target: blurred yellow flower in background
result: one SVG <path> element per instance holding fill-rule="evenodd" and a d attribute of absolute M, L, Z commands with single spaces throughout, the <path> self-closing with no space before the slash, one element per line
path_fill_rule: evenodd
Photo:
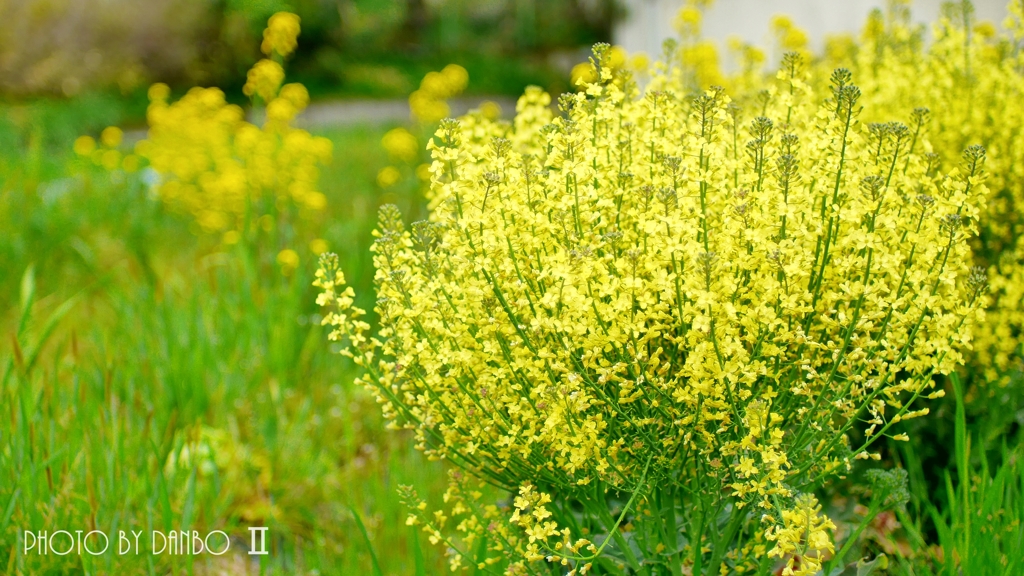
<path fill-rule="evenodd" d="M 501 106 L 496 102 L 488 100 L 481 103 L 479 109 L 482 115 L 489 120 L 496 120 L 500 118 L 502 113 Z"/>
<path fill-rule="evenodd" d="M 119 128 L 115 126 L 109 126 L 102 131 L 100 137 L 100 142 L 105 146 L 109 148 L 114 148 L 120 145 L 123 137 L 123 131 Z"/>
<path fill-rule="evenodd" d="M 647 71 L 651 64 L 650 58 L 647 53 L 640 51 L 642 52 L 635 52 L 630 59 L 630 66 L 635 72 L 642 73 Z"/>
<path fill-rule="evenodd" d="M 397 168 L 393 166 L 386 166 L 379 171 L 376 180 L 379 186 L 384 189 L 389 188 L 397 183 L 401 178 L 401 174 Z"/>
<path fill-rule="evenodd" d="M 150 101 L 157 100 L 164 100 L 170 97 L 170 89 L 168 85 L 163 83 L 154 83 L 149 88 L 147 92 L 147 96 Z"/>
<path fill-rule="evenodd" d="M 295 14 L 287 12 L 278 12 L 269 19 L 268 24 L 263 33 L 263 40 L 261 46 L 262 53 L 270 56 L 276 53 L 283 57 L 290 55 L 297 47 L 297 38 L 300 32 L 300 18 Z"/>
<path fill-rule="evenodd" d="M 140 159 L 138 155 L 132 154 L 127 154 L 122 161 L 122 167 L 125 171 L 130 173 L 134 172 L 138 170 L 140 166 Z"/>
<path fill-rule="evenodd" d="M 285 76 L 284 68 L 277 62 L 268 59 L 264 59 L 257 62 L 247 73 L 247 80 L 243 88 L 243 93 L 248 96 L 258 96 L 266 102 L 271 100 L 276 94 Z"/>
<path fill-rule="evenodd" d="M 597 72 L 594 66 L 589 62 L 582 62 L 575 65 L 572 69 L 570 75 L 571 84 L 574 86 L 579 86 L 596 81 L 597 79 Z"/>
<path fill-rule="evenodd" d="M 418 165 L 416 169 L 416 175 L 418 179 L 422 182 L 429 182 L 431 177 L 431 169 L 430 164 L 424 163 Z"/>
<path fill-rule="evenodd" d="M 82 135 L 75 140 L 73 146 L 73 150 L 77 155 L 84 156 L 90 155 L 96 147 L 96 143 L 95 139 L 87 135 Z"/>
<path fill-rule="evenodd" d="M 467 71 L 462 66 L 455 64 L 449 64 L 439 72 L 430 72 L 422 79 L 419 89 L 410 94 L 409 101 L 411 115 L 414 120 L 423 123 L 429 123 L 436 122 L 450 115 L 450 109 L 446 100 L 463 92 L 468 85 L 469 76 Z"/>
<path fill-rule="evenodd" d="M 317 238 L 309 241 L 309 248 L 311 252 L 318 255 L 323 253 L 328 250 L 328 245 L 327 241 L 321 238 Z"/>
<path fill-rule="evenodd" d="M 688 5 L 680 9 L 674 22 L 674 27 L 681 36 L 696 35 L 700 33 L 700 26 L 702 19 L 702 13 L 696 6 Z"/>
<path fill-rule="evenodd" d="M 299 257 L 297 252 L 292 249 L 282 249 L 277 255 L 276 259 L 279 265 L 286 271 L 294 270 L 299 264 Z"/>
<path fill-rule="evenodd" d="M 161 176 L 156 187 L 160 198 L 174 210 L 191 214 L 203 232 L 220 233 L 239 229 L 247 218 L 267 231 L 276 230 L 275 221 L 290 218 L 292 213 L 287 206 L 295 206 L 298 220 L 308 220 L 327 206 L 326 196 L 318 190 L 321 166 L 331 160 L 332 143 L 328 140 L 292 126 L 292 121 L 308 106 L 309 96 L 306 87 L 297 83 L 282 84 L 285 77 L 284 68 L 274 60 L 264 59 L 257 62 L 248 73 L 243 93 L 266 103 L 265 120 L 262 126 L 248 122 L 241 107 L 228 103 L 224 93 L 218 88 L 193 88 L 177 101 L 170 102 L 170 89 L 164 84 L 154 84 L 149 90 L 150 104 L 147 111 L 149 129 L 146 139 L 136 144 L 136 152 Z M 285 54 L 294 49 L 295 38 L 298 34 L 298 18 L 282 12 L 272 17 L 264 41 L 278 54 Z M 101 141 L 108 147 L 121 140 L 123 132 L 113 127 L 102 132 Z M 100 161 L 109 168 L 116 164 L 112 155 Z M 138 169 L 136 158 L 125 164 L 125 169 Z M 76 148 L 85 151 L 89 142 L 83 139 Z M 225 243 L 239 240 L 235 235 L 225 236 Z"/>
<path fill-rule="evenodd" d="M 386 132 L 381 141 L 382 145 L 392 159 L 400 160 L 406 162 L 413 162 L 419 155 L 420 151 L 420 147 L 415 136 L 404 127 L 399 127 Z"/>
<path fill-rule="evenodd" d="M 772 18 L 771 27 L 776 36 L 779 45 L 784 51 L 799 52 L 809 57 L 807 50 L 809 41 L 807 34 L 801 29 L 795 25 L 790 17 L 783 15 L 778 15 Z"/>
<path fill-rule="evenodd" d="M 457 64 L 449 64 L 441 70 L 441 74 L 444 80 L 449 97 L 462 92 L 468 87 L 469 77 L 468 73 L 465 68 Z"/>

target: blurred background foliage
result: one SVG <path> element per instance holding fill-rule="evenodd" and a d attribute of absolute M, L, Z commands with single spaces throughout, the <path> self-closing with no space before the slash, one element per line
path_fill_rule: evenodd
<path fill-rule="evenodd" d="M 150 0 L 0 0 L 0 17 L 6 23 L 0 30 L 0 92 L 6 100 L 43 96 L 75 96 L 94 91 L 113 91 L 127 96 L 158 80 L 179 89 L 195 85 L 224 87 L 229 93 L 243 82 L 245 71 L 259 54 L 261 31 L 269 16 L 278 11 L 294 11 L 302 18 L 302 39 L 289 69 L 295 80 L 306 84 L 315 96 L 405 97 L 427 71 L 453 61 L 466 67 L 472 79 L 471 91 L 490 94 L 518 94 L 527 83 L 539 84 L 557 93 L 568 88 L 564 69 L 577 61 L 579 49 L 610 38 L 612 24 L 623 12 L 615 0 Z"/>

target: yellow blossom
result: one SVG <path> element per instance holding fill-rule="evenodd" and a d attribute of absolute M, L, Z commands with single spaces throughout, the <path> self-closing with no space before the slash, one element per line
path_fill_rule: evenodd
<path fill-rule="evenodd" d="M 880 424 L 862 444 L 851 445 L 851 431 L 863 417 L 905 414 L 934 384 L 933 376 L 956 367 L 981 300 L 971 275 L 969 242 L 984 204 L 983 149 L 971 146 L 958 166 L 938 170 L 928 162 L 930 138 L 899 122 L 861 123 L 863 93 L 850 70 L 836 69 L 822 86 L 812 81 L 797 56 L 787 57 L 761 97 L 732 99 L 721 87 L 687 92 L 697 77 L 659 66 L 644 93 L 622 71 L 606 67 L 610 46 L 598 45 L 591 65 L 601 67 L 579 93 L 562 95 L 556 117 L 539 89 L 526 90 L 511 124 L 476 113 L 442 123 L 428 146 L 432 154 L 429 220 L 407 224 L 395 206 L 382 206 L 373 249 L 381 332 L 371 338 L 348 292 L 340 292 L 335 259 L 319 273 L 333 339 L 349 341 L 346 351 L 368 372 L 359 380 L 375 392 L 387 418 L 414 431 L 419 448 L 518 494 L 507 516 L 519 541 L 500 552 L 513 561 L 589 561 L 555 551 L 575 536 L 548 499 L 590 487 L 646 498 L 676 497 L 688 511 L 702 498 L 731 510 L 736 522 L 750 522 L 756 509 L 771 510 L 780 521 L 767 527 L 780 557 L 798 550 L 805 559 L 830 547 L 831 524 L 806 497 L 793 509 L 779 509 L 796 487 L 835 474 L 839 463 L 868 453 L 869 444 L 890 431 Z M 790 524 L 798 516 L 815 519 L 812 531 L 798 534 Z M 665 495 L 657 487 L 677 484 L 699 496 Z M 382 187 L 398 179 L 398 170 L 389 166 L 377 178 Z"/>
<path fill-rule="evenodd" d="M 106 147 L 111 148 L 115 148 L 120 145 L 123 137 L 123 133 L 121 129 L 115 126 L 109 126 L 102 131 L 100 137 L 100 142 Z"/>
<path fill-rule="evenodd" d="M 296 268 L 299 263 L 299 257 L 296 251 L 291 249 L 285 249 L 278 252 L 276 259 L 278 263 L 287 273 Z"/>
<path fill-rule="evenodd" d="M 461 93 L 467 87 L 469 78 L 468 73 L 463 67 L 456 64 L 450 64 L 438 72 L 429 72 L 421 81 L 420 88 L 412 93 L 409 98 L 410 112 L 413 119 L 423 123 L 432 123 L 446 117 L 450 114 L 450 109 L 447 103 L 448 99 Z"/>
<path fill-rule="evenodd" d="M 263 31 L 263 40 L 261 46 L 262 53 L 270 56 L 275 53 L 285 57 L 289 55 L 297 48 L 297 38 L 300 32 L 300 18 L 295 14 L 287 12 L 278 12 L 269 19 L 267 28 Z"/>
<path fill-rule="evenodd" d="M 74 142 L 73 149 L 76 154 L 82 156 L 88 156 L 95 150 L 96 144 L 95 139 L 89 136 L 79 136 Z"/>
<path fill-rule="evenodd" d="M 401 173 L 393 166 L 386 166 L 379 171 L 376 180 L 379 186 L 384 189 L 389 188 L 397 183 L 401 178 Z"/>
<path fill-rule="evenodd" d="M 248 75 L 245 93 L 266 103 L 266 121 L 262 127 L 247 122 L 240 107 L 227 102 L 224 93 L 216 88 L 193 88 L 178 100 L 169 103 L 170 91 L 165 84 L 154 84 L 149 90 L 150 105 L 147 110 L 149 129 L 146 139 L 136 144 L 134 153 L 121 159 L 116 150 L 108 150 L 97 160 L 109 169 L 121 166 L 128 172 L 136 171 L 144 159 L 160 176 L 156 189 L 161 200 L 175 211 L 191 214 L 203 232 L 223 234 L 226 245 L 236 241 L 242 236 L 233 233 L 248 219 L 269 230 L 274 228 L 274 219 L 267 214 L 273 208 L 280 219 L 290 212 L 280 207 L 294 205 L 299 218 L 307 221 L 326 207 L 326 197 L 318 190 L 319 166 L 330 160 L 332 149 L 330 141 L 293 127 L 294 117 L 308 105 L 309 95 L 304 86 L 294 83 L 281 86 L 285 71 L 277 61 L 265 59 L 256 63 Z M 297 17 L 277 14 L 271 20 L 266 38 L 276 38 L 275 50 L 284 50 L 287 43 L 279 44 L 291 34 L 291 21 L 297 26 Z M 100 135 L 104 146 L 111 149 L 121 143 L 122 131 L 110 126 Z M 85 140 L 75 148 L 86 151 Z"/>
<path fill-rule="evenodd" d="M 311 252 L 318 255 L 327 252 L 328 248 L 328 244 L 327 241 L 321 238 L 317 238 L 310 241 L 309 248 Z"/>
<path fill-rule="evenodd" d="M 247 73 L 247 80 L 243 88 L 243 93 L 250 97 L 259 96 L 263 101 L 268 102 L 274 98 L 285 76 L 283 67 L 277 62 L 268 59 L 264 59 L 257 62 Z"/>
<path fill-rule="evenodd" d="M 420 147 L 414 135 L 410 133 L 407 129 L 400 127 L 388 131 L 383 137 L 381 143 L 385 149 L 392 158 L 406 162 L 411 162 L 419 157 Z"/>

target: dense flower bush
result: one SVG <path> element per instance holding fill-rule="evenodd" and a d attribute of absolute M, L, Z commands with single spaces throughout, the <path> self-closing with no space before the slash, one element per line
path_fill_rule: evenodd
<path fill-rule="evenodd" d="M 984 148 L 962 147 L 956 164 L 939 165 L 921 113 L 865 124 L 861 118 L 887 114 L 856 87 L 861 77 L 837 68 L 823 87 L 798 52 L 787 55 L 777 76 L 733 96 L 717 86 L 694 91 L 694 54 L 682 44 L 679 56 L 657 65 L 643 91 L 601 44 L 594 51 L 595 78 L 579 93 L 560 97 L 556 116 L 545 93 L 528 89 L 510 123 L 475 114 L 443 123 L 431 143 L 430 219 L 406 226 L 395 207 L 383 206 L 374 253 L 381 329 L 372 336 L 334 258 L 325 257 L 317 280 L 335 339 L 344 340 L 393 424 L 414 430 L 421 450 L 456 464 L 445 507 L 430 515 L 414 493 L 406 491 L 414 522 L 448 546 L 453 569 L 468 563 L 514 573 L 542 573 L 547 562 L 572 566 L 572 572 L 669 569 L 673 572 L 765 571 L 777 562 L 787 574 L 814 574 L 834 550 L 832 526 L 811 492 L 824 480 L 849 473 L 853 460 L 878 458 L 870 446 L 896 423 L 928 413 L 918 400 L 943 394 L 932 390 L 934 377 L 959 365 L 982 301 L 986 273 L 973 268 L 970 246 L 986 203 Z M 485 483 L 516 495 L 510 502 L 491 498 Z"/>
<path fill-rule="evenodd" d="M 989 23 L 974 22 L 972 6 L 966 1 L 947 6 L 942 18 L 931 27 L 931 42 L 925 42 L 925 27 L 909 24 L 909 2 L 895 2 L 886 14 L 874 11 L 857 42 L 845 42 L 846 50 L 835 50 L 836 61 L 848 66 L 861 81 L 867 121 L 883 122 L 890 113 L 915 118 L 915 133 L 926 135 L 937 167 L 950 168 L 958 162 L 959 151 L 969 144 L 981 144 L 990 152 L 987 207 L 980 220 L 979 237 L 972 243 L 977 263 L 988 268 L 991 286 L 989 312 L 978 328 L 974 354 L 969 359 L 980 383 L 995 388 L 1020 379 L 1023 369 L 1021 344 L 1024 328 L 1024 222 L 1024 105 L 1024 1 L 1010 1 L 1002 35 Z M 824 84 L 825 73 L 819 69 L 816 80 L 818 85 Z"/>

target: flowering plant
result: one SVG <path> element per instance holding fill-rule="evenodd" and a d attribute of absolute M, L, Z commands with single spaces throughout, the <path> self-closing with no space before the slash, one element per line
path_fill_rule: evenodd
<path fill-rule="evenodd" d="M 170 90 L 165 84 L 156 84 L 149 89 L 150 104 L 147 114 L 149 125 L 148 137 L 137 145 L 137 150 L 160 176 L 156 190 L 160 198 L 172 209 L 192 215 L 202 233 L 221 233 L 226 243 L 236 243 L 244 233 L 261 227 L 265 230 L 282 230 L 287 222 L 312 221 L 326 206 L 326 197 L 318 190 L 319 166 L 331 159 L 331 141 L 293 126 L 295 118 L 308 105 L 309 95 L 304 86 L 296 83 L 284 84 L 283 60 L 295 50 L 300 21 L 296 15 L 282 12 L 270 17 L 261 48 L 266 56 L 249 70 L 243 92 L 266 113 L 262 126 L 248 122 L 241 107 L 228 103 L 219 88 L 194 88 L 177 101 L 169 102 Z M 287 249 L 285 266 L 294 260 L 294 251 Z"/>
<path fill-rule="evenodd" d="M 961 149 L 970 144 L 982 144 L 990 153 L 987 207 L 980 221 L 979 235 L 972 243 L 977 264 L 987 267 L 991 287 L 986 315 L 976 328 L 977 340 L 968 361 L 977 377 L 974 384 L 995 390 L 1022 376 L 1024 365 L 1021 343 L 1024 330 L 1024 221 L 1021 216 L 1024 203 L 1024 117 L 1021 106 L 1024 90 L 1024 1 L 1010 0 L 1001 33 L 990 23 L 976 21 L 971 2 L 950 3 L 931 28 L 932 42 L 925 43 L 925 27 L 910 24 L 908 1 L 893 2 L 887 12 L 873 12 L 857 43 L 848 42 L 846 51 L 832 60 L 849 66 L 861 80 L 869 121 L 883 121 L 883 114 L 894 112 L 915 118 L 915 132 L 926 134 L 931 146 L 932 161 L 938 166 L 954 166 Z M 819 84 L 825 80 L 820 69 L 816 75 Z"/>
<path fill-rule="evenodd" d="M 861 91 L 845 68 L 832 73 L 827 91 L 817 89 L 794 53 L 764 91 L 732 98 L 720 87 L 688 93 L 692 77 L 671 62 L 659 64 L 642 92 L 623 68 L 610 66 L 608 46 L 597 45 L 592 64 L 597 75 L 580 93 L 561 96 L 557 117 L 542 91 L 531 88 L 520 100 L 513 123 L 489 119 L 478 113 L 443 122 L 431 143 L 430 218 L 407 226 L 394 206 L 382 207 L 374 252 L 380 331 L 372 336 L 334 257 L 324 257 L 316 280 L 334 340 L 343 340 L 393 425 L 414 430 L 420 450 L 455 465 L 444 508 L 431 513 L 409 489 L 410 521 L 448 545 L 453 569 L 465 565 L 512 574 L 543 573 L 554 562 L 579 573 L 655 573 L 660 565 L 675 573 L 764 572 L 778 562 L 787 574 L 814 574 L 834 548 L 831 524 L 811 492 L 823 479 L 848 473 L 855 459 L 879 457 L 870 448 L 898 422 L 928 413 L 917 400 L 933 396 L 933 376 L 956 367 L 969 337 L 986 277 L 972 268 L 969 244 L 984 206 L 984 149 L 969 146 L 957 167 L 940 172 L 915 121 L 862 125 Z M 495 500 L 485 484 L 513 494 L 511 501 Z"/>
<path fill-rule="evenodd" d="M 297 239 L 308 241 L 309 249 L 318 255 L 326 250 L 326 241 L 316 236 L 316 225 L 328 199 L 319 189 L 320 167 L 331 160 L 332 142 L 294 126 L 295 120 L 308 104 L 310 95 L 301 83 L 285 83 L 284 61 L 296 48 L 300 28 L 298 15 L 281 11 L 270 18 L 260 46 L 265 56 L 249 70 L 243 92 L 264 117 L 261 126 L 248 121 L 241 106 L 229 104 L 221 89 L 194 87 L 176 101 L 170 101 L 170 87 L 160 82 L 149 87 L 148 130 L 146 138 L 135 145 L 135 153 L 122 156 L 118 148 L 124 135 L 119 128 L 109 127 L 102 133 L 98 149 L 94 138 L 84 135 L 75 141 L 74 152 L 111 171 L 137 172 L 144 160 L 149 164 L 144 176 L 157 198 L 171 210 L 192 217 L 196 234 L 217 238 L 226 246 L 242 243 L 259 259 L 259 244 L 268 243 L 283 274 L 290 276 L 300 265 L 299 253 L 291 247 Z"/>

